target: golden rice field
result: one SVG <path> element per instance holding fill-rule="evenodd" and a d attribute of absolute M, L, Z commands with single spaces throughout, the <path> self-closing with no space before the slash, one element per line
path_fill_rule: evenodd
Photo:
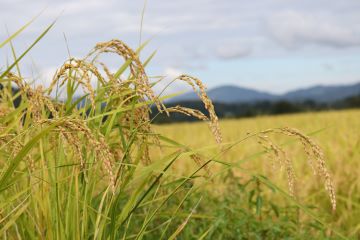
<path fill-rule="evenodd" d="M 324 152 L 326 161 L 335 185 L 338 209 L 332 214 L 330 203 L 324 189 L 312 172 L 299 142 L 293 142 L 284 136 L 275 136 L 275 143 L 285 143 L 284 149 L 288 152 L 295 165 L 296 183 L 296 191 L 299 201 L 303 204 L 310 204 L 321 209 L 320 211 L 328 214 L 326 218 L 331 225 L 352 236 L 359 236 L 360 226 L 360 110 L 348 110 L 344 111 L 335 111 L 274 116 L 269 116 L 241 119 L 221 120 L 220 125 L 223 134 L 224 142 L 230 142 L 243 138 L 252 133 L 270 128 L 289 126 L 296 128 L 310 135 L 320 146 Z M 287 186 L 286 174 L 271 162 L 271 157 L 264 155 L 260 157 L 251 158 L 254 153 L 262 150 L 256 139 L 250 139 L 241 143 L 220 157 L 226 162 L 239 163 L 240 168 L 237 174 L 242 175 L 244 170 L 263 174 L 286 190 Z M 195 123 L 181 123 L 156 126 L 156 131 L 181 143 L 185 143 L 195 149 L 210 145 L 215 144 L 207 125 L 201 122 Z M 185 172 L 194 166 L 190 161 L 186 163 L 182 162 L 176 166 L 176 170 Z M 211 169 L 214 173 L 221 170 L 220 164 L 214 164 Z M 279 201 L 284 200 L 280 195 L 271 195 Z M 205 149 L 207 155 L 212 155 L 211 150 Z"/>
<path fill-rule="evenodd" d="M 18 57 L 13 47 L 13 63 L 0 72 L 0 239 L 214 239 L 360 239 L 360 162 L 360 110 L 353 110 L 218 121 L 213 105 L 206 93 L 202 80 L 183 74 L 174 79 L 189 84 L 204 104 L 206 112 L 179 106 L 167 108 L 160 97 L 153 91 L 154 82 L 146 75 L 145 68 L 155 54 L 142 61 L 139 56 L 146 42 L 135 51 L 119 39 L 99 43 L 83 58 L 70 57 L 54 74 L 49 87 L 30 85 L 21 74 L 20 61 L 52 27 L 53 23 Z M 163 125 L 154 125 L 150 118 L 151 105 L 155 105 L 162 114 L 170 114 L 175 112 L 196 117 L 206 122 Z M 117 55 L 121 63 L 117 71 L 113 73 L 99 55 Z M 25 29 L 26 25 L 0 44 L 1 49 Z M 91 84 L 95 79 L 97 86 Z"/>

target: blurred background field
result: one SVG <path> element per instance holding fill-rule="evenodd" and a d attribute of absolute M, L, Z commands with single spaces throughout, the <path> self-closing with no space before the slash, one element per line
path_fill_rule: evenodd
<path fill-rule="evenodd" d="M 310 135 L 324 150 L 326 161 L 333 178 L 335 185 L 338 203 L 338 207 L 335 213 L 331 213 L 330 202 L 320 180 L 316 182 L 300 143 L 289 141 L 289 138 L 282 136 L 273 136 L 277 143 L 289 143 L 283 148 L 290 153 L 289 157 L 294 161 L 297 186 L 296 191 L 300 202 L 308 206 L 314 206 L 326 218 L 328 223 L 339 229 L 348 236 L 355 236 L 360 230 L 360 183 L 359 179 L 360 171 L 360 110 L 346 110 L 344 111 L 335 111 L 274 116 L 268 116 L 242 119 L 224 120 L 220 121 L 220 126 L 223 133 L 224 142 L 231 142 L 245 137 L 249 134 L 270 128 L 289 126 L 296 128 Z M 267 176 L 270 180 L 285 189 L 287 189 L 286 173 L 273 165 L 269 156 L 263 155 L 253 157 L 254 153 L 263 151 L 255 139 L 250 138 L 223 154 L 218 158 L 225 162 L 236 163 L 242 168 L 238 170 L 234 170 L 236 175 L 247 178 L 250 171 Z M 195 149 L 215 144 L 210 132 L 206 123 L 195 122 L 197 123 L 178 123 L 155 126 L 156 131 L 161 134 Z M 174 172 L 178 174 L 186 174 L 194 168 L 194 163 L 190 161 L 181 161 L 176 164 Z M 212 175 L 224 168 L 221 164 L 212 163 L 211 167 Z M 215 193 L 219 191 L 220 182 L 215 180 L 217 187 L 211 181 L 208 187 Z M 213 156 L 217 150 L 207 148 L 201 153 L 209 157 Z M 269 198 L 281 202 L 286 202 L 284 197 L 273 193 Z"/>

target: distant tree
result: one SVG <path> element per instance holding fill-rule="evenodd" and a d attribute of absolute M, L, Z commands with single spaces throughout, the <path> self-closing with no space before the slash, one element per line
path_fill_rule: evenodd
<path fill-rule="evenodd" d="M 274 103 L 272 110 L 272 113 L 275 114 L 279 114 L 290 113 L 297 112 L 301 111 L 301 108 L 295 104 L 287 101 L 281 101 Z"/>

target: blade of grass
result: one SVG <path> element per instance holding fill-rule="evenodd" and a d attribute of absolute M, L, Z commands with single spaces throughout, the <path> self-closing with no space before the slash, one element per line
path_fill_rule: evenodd
<path fill-rule="evenodd" d="M 2 192 L 7 182 L 12 175 L 16 168 L 19 164 L 20 162 L 37 143 L 40 139 L 46 135 L 50 131 L 54 128 L 61 123 L 54 123 L 49 126 L 41 131 L 30 140 L 20 151 L 12 160 L 10 160 L 9 166 L 4 172 L 1 176 L 0 181 L 0 192 Z"/>
<path fill-rule="evenodd" d="M 10 65 L 0 76 L 0 80 L 1 79 L 5 76 L 11 71 L 13 67 L 17 65 L 20 60 L 38 43 L 48 32 L 53 26 L 55 24 L 56 20 L 46 28 L 43 32 L 28 48 L 17 58 L 15 62 Z"/>
<path fill-rule="evenodd" d="M 33 18 L 19 29 L 4 41 L 1 43 L 0 44 L 0 50 L 3 47 L 13 39 L 16 37 L 30 25 L 41 15 L 44 10 L 42 11 L 41 11 L 38 15 Z"/>

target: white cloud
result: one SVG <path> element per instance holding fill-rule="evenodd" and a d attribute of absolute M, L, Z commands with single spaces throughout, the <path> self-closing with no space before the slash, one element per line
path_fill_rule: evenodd
<path fill-rule="evenodd" d="M 262 69 L 250 65 L 260 59 L 281 57 L 290 58 L 294 56 L 313 56 L 317 57 L 328 56 L 339 57 L 347 55 L 356 56 L 360 51 L 360 24 L 360 1 L 356 0 L 251 0 L 226 0 L 222 1 L 210 0 L 174 0 L 170 1 L 158 0 L 149 0 L 145 11 L 142 40 L 153 39 L 140 55 L 149 56 L 155 48 L 158 52 L 148 68 L 152 70 L 157 69 L 170 79 L 181 73 L 180 69 L 197 74 L 206 68 L 207 72 L 214 70 L 222 71 L 225 65 L 219 62 L 228 59 L 234 59 L 251 55 L 249 67 L 241 71 L 256 71 L 252 79 L 257 79 Z M 60 65 L 67 57 L 63 34 L 66 34 L 72 55 L 83 56 L 98 42 L 119 38 L 134 48 L 138 47 L 141 13 L 145 0 L 65 0 L 61 1 L 45 0 L 28 1 L 24 0 L 1 0 L 0 24 L 7 25 L 11 33 L 14 32 L 45 8 L 44 13 L 14 41 L 17 53 L 21 54 L 64 9 L 53 29 L 29 52 L 39 67 L 45 69 Z M 0 42 L 7 37 L 5 28 L 0 28 Z M 221 80 L 236 83 L 236 76 L 225 77 Z M 211 75 L 205 79 L 218 84 L 218 77 Z M 21 65 L 29 65 L 30 60 L 27 56 L 21 61 Z M 273 71 L 283 72 L 282 66 Z M 5 66 L 7 62 L 1 61 L 0 66 Z M 172 89 L 181 89 L 180 84 Z M 228 64 L 237 64 L 235 60 Z M 341 69 L 335 63 L 336 69 Z"/>
<path fill-rule="evenodd" d="M 45 87 L 49 86 L 54 76 L 57 69 L 57 67 L 50 67 L 40 70 L 39 75 L 39 81 L 40 81 L 42 85 L 47 86 Z"/>
<path fill-rule="evenodd" d="M 184 73 L 180 70 L 175 68 L 169 67 L 170 68 L 166 68 L 164 71 L 164 76 L 170 79 L 174 79 Z"/>
<path fill-rule="evenodd" d="M 164 96 L 185 91 L 190 91 L 191 87 L 185 83 L 178 80 L 174 81 L 177 77 L 185 73 L 181 70 L 176 68 L 170 67 L 163 70 L 163 77 L 164 77 L 159 83 L 155 85 L 154 89 L 158 94 L 162 92 L 162 96 Z"/>
<path fill-rule="evenodd" d="M 246 46 L 242 46 L 242 43 L 237 43 L 233 44 L 224 44 L 218 47 L 216 51 L 216 56 L 221 59 L 232 59 L 241 58 L 247 56 L 251 54 L 251 48 Z"/>
<path fill-rule="evenodd" d="M 322 46 L 328 46 L 337 48 L 341 47 L 360 46 L 360 28 L 356 25 L 349 25 L 348 23 L 344 23 L 332 15 L 328 14 L 310 14 L 293 11 L 286 11 L 284 12 L 275 14 L 270 18 L 268 23 L 269 30 L 275 39 L 285 46 L 290 48 L 297 47 L 308 44 L 314 44 Z"/>

